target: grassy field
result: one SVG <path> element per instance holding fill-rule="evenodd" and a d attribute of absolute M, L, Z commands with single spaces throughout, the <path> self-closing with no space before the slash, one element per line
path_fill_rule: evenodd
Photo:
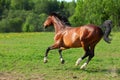
<path fill-rule="evenodd" d="M 80 66 L 86 61 L 84 60 L 77 68 L 75 65 L 76 60 L 84 54 L 82 53 L 84 53 L 82 48 L 71 49 L 63 51 L 63 56 L 65 60 L 65 64 L 60 64 L 59 57 L 57 50 L 50 51 L 49 56 L 48 55 L 49 62 L 46 64 L 43 63 L 43 59 L 46 48 L 52 44 L 53 44 L 54 40 L 53 42 L 54 33 L 47 33 L 49 32 L 43 33 L 39 32 L 39 33 L 0 33 L 0 80 L 119 80 L 120 78 L 120 33 L 112 33 L 112 39 L 113 39 L 111 44 L 108 44 L 101 40 L 96 47 L 95 52 L 95 56 L 89 64 L 85 70 L 80 70 Z"/>

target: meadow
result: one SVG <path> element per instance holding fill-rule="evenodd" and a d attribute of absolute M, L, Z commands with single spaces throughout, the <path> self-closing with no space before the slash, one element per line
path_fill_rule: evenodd
<path fill-rule="evenodd" d="M 86 59 L 81 62 L 80 66 L 77 66 L 76 68 L 75 64 L 76 60 L 84 54 L 84 52 L 82 48 L 78 48 L 70 49 L 63 51 L 63 56 L 65 60 L 65 64 L 61 64 L 59 59 L 59 55 L 57 50 L 53 50 L 49 52 L 48 58 L 49 62 L 45 64 L 44 65 L 43 60 L 44 54 L 48 46 L 52 45 L 55 42 L 53 41 L 54 33 L 52 32 L 38 32 L 36 33 L 0 33 L 0 80 L 119 80 L 120 78 L 120 32 L 118 32 L 112 33 L 112 40 L 111 44 L 107 44 L 103 39 L 97 44 L 95 51 L 95 56 L 88 65 L 86 69 L 85 70 L 81 70 L 80 67 L 86 60 Z"/>

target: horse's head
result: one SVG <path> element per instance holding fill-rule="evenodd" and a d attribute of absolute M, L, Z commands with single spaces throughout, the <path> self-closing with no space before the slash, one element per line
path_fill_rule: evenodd
<path fill-rule="evenodd" d="M 59 13 L 53 12 L 51 13 L 50 13 L 43 25 L 44 25 L 44 28 L 48 28 L 47 27 L 53 24 L 53 20 L 55 19 L 52 18 L 60 16 L 57 14 Z"/>
<path fill-rule="evenodd" d="M 52 25 L 52 16 L 48 16 L 43 25 L 44 25 L 44 28 L 46 28 L 51 25 Z"/>
<path fill-rule="evenodd" d="M 66 25 L 70 25 L 70 24 L 68 20 L 65 16 L 62 16 L 58 13 L 54 12 L 50 14 L 44 23 L 44 28 L 45 28 L 51 25 L 55 22 L 59 22 L 58 21 L 65 23 Z"/>

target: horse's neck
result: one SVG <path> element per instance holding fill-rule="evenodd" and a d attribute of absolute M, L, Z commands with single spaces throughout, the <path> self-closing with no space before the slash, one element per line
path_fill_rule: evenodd
<path fill-rule="evenodd" d="M 55 33 L 57 33 L 65 28 L 65 24 L 57 18 L 55 17 L 54 16 L 53 24 L 55 29 Z"/>

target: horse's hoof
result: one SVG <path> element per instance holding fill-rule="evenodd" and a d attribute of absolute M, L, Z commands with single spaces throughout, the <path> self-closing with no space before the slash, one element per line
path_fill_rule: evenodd
<path fill-rule="evenodd" d="M 47 63 L 48 61 L 46 57 L 44 59 L 44 63 Z"/>
<path fill-rule="evenodd" d="M 86 69 L 85 65 L 84 68 L 82 65 L 80 68 L 81 70 L 85 70 Z"/>
<path fill-rule="evenodd" d="M 79 68 L 81 69 L 85 69 L 87 67 L 87 63 L 85 63 Z"/>
<path fill-rule="evenodd" d="M 44 60 L 44 63 L 47 63 L 48 61 L 49 60 Z"/>
<path fill-rule="evenodd" d="M 78 58 L 78 60 L 76 62 L 75 66 L 78 66 L 82 60 L 82 58 Z"/>
<path fill-rule="evenodd" d="M 76 63 L 75 66 L 76 66 L 80 65 Z"/>
<path fill-rule="evenodd" d="M 62 59 L 61 64 L 64 64 L 65 62 L 65 60 L 63 60 Z"/>
<path fill-rule="evenodd" d="M 81 62 L 76 62 L 75 66 L 78 66 L 80 63 Z"/>

